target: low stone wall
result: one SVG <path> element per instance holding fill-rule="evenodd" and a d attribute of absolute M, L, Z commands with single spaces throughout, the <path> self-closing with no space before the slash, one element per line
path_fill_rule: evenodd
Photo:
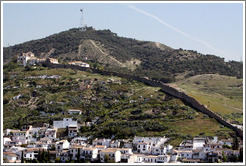
<path fill-rule="evenodd" d="M 243 137 L 243 131 L 234 126 L 226 121 L 224 119 L 214 112 L 210 110 L 203 105 L 199 103 L 196 99 L 189 96 L 183 92 L 180 92 L 176 89 L 167 85 L 160 81 L 157 81 L 134 75 L 125 74 L 116 72 L 101 70 L 93 68 L 87 68 L 73 65 L 55 64 L 47 64 L 48 67 L 55 68 L 66 68 L 75 69 L 83 71 L 87 71 L 89 70 L 93 73 L 98 73 L 104 75 L 110 76 L 111 75 L 121 77 L 138 81 L 154 87 L 161 87 L 162 91 L 166 93 L 182 100 L 189 105 L 195 109 L 201 112 L 206 114 L 211 117 L 215 119 L 220 123 L 225 126 L 235 131 L 242 139 Z"/>

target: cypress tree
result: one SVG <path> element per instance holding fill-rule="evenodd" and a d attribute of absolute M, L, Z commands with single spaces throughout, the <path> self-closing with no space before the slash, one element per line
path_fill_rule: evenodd
<path fill-rule="evenodd" d="M 41 154 L 39 153 L 41 153 L 39 148 L 38 155 L 38 161 L 41 162 Z"/>
<path fill-rule="evenodd" d="M 80 148 L 78 148 L 77 158 L 77 162 L 80 162 Z"/>
<path fill-rule="evenodd" d="M 239 146 L 238 139 L 236 135 L 233 140 L 233 144 L 232 149 L 234 150 L 238 150 Z"/>
<path fill-rule="evenodd" d="M 24 155 L 22 150 L 21 157 L 21 163 L 24 163 Z"/>

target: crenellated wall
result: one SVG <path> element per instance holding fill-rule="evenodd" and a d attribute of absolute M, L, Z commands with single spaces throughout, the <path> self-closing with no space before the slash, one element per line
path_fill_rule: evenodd
<path fill-rule="evenodd" d="M 49 67 L 54 68 L 66 68 L 75 69 L 83 71 L 87 71 L 89 70 L 93 73 L 98 73 L 104 75 L 111 75 L 121 77 L 138 81 L 154 87 L 161 87 L 162 91 L 166 93 L 182 100 L 189 105 L 195 109 L 201 112 L 206 114 L 211 117 L 215 119 L 220 123 L 225 126 L 235 131 L 242 139 L 243 137 L 243 131 L 234 126 L 228 122 L 224 120 L 224 119 L 214 112 L 210 110 L 203 105 L 198 102 L 195 98 L 189 96 L 183 92 L 180 92 L 176 89 L 167 85 L 160 81 L 157 81 L 142 77 L 141 77 L 134 75 L 125 74 L 116 72 L 101 70 L 93 68 L 87 68 L 73 65 L 55 64 L 45 64 Z"/>

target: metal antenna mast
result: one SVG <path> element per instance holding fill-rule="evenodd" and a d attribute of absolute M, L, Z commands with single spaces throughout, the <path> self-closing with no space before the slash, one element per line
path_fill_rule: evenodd
<path fill-rule="evenodd" d="M 84 22 L 83 9 L 83 8 L 80 9 L 81 15 L 80 29 L 82 31 L 86 31 L 86 24 Z"/>

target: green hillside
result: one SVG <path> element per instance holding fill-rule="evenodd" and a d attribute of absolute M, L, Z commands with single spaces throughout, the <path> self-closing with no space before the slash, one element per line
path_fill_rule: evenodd
<path fill-rule="evenodd" d="M 231 76 L 242 78 L 243 74 L 243 63 L 233 61 L 225 62 L 224 59 L 213 55 L 204 55 L 192 50 L 177 49 L 173 49 L 163 44 L 154 42 L 145 41 L 141 41 L 129 38 L 121 37 L 109 30 L 95 30 L 90 27 L 87 31 L 82 32 L 75 28 L 52 35 L 42 39 L 27 42 L 13 46 L 4 48 L 3 52 L 4 63 L 8 62 L 21 53 L 30 51 L 34 52 L 36 56 L 44 58 L 51 57 L 58 58 L 62 64 L 72 60 L 81 60 L 89 62 L 99 63 L 105 68 L 116 71 L 120 71 L 126 73 L 133 73 L 142 76 L 146 76 L 153 79 L 161 80 L 164 82 L 174 82 L 175 79 L 186 78 L 200 74 L 217 74 Z"/>
<path fill-rule="evenodd" d="M 4 84 L 3 82 L 4 92 L 3 129 L 10 128 L 19 128 L 25 124 L 33 124 L 34 126 L 44 122 L 48 122 L 52 124 L 53 120 L 59 120 L 63 117 L 70 117 L 82 124 L 98 119 L 96 123 L 90 127 L 86 126 L 81 127 L 80 135 L 90 135 L 94 137 L 100 137 L 129 138 L 135 135 L 142 136 L 166 136 L 172 138 L 170 143 L 177 145 L 183 139 L 187 139 L 197 135 L 215 136 L 216 135 L 221 138 L 230 137 L 233 131 L 220 125 L 217 121 L 185 105 L 181 100 L 168 96 L 157 88 L 148 86 L 135 81 L 131 81 L 117 77 L 104 76 L 90 73 L 90 71 L 86 72 L 68 69 L 51 69 L 38 66 L 25 68 L 12 63 L 4 66 Z M 78 109 L 82 110 L 82 115 L 70 115 L 67 113 L 68 109 Z M 20 98 L 15 97 L 21 94 Z M 53 76 L 53 78 L 48 77 L 46 76 Z"/>
<path fill-rule="evenodd" d="M 211 110 L 218 113 L 223 117 L 233 123 L 242 125 L 243 121 L 243 80 L 235 77 L 224 76 L 215 74 L 205 74 L 203 75 L 199 75 L 191 77 L 187 79 L 176 82 L 170 85 L 175 87 L 193 97 L 197 99 L 201 103 L 208 107 Z"/>

